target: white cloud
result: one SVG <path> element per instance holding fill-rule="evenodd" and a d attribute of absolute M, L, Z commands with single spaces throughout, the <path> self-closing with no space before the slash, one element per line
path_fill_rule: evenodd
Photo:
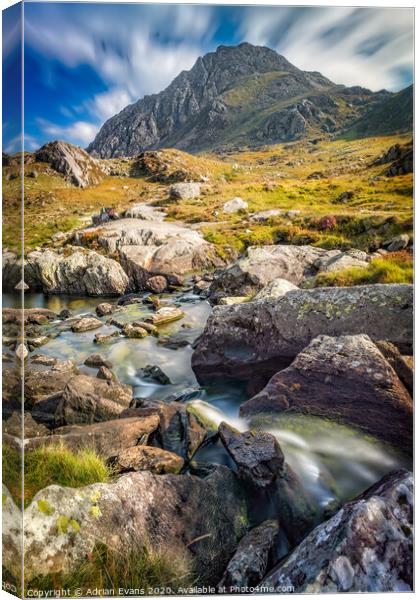
<path fill-rule="evenodd" d="M 75 144 L 85 146 L 89 144 L 94 138 L 99 129 L 99 126 L 85 121 L 77 121 L 67 126 L 62 126 L 51 123 L 43 119 L 38 119 L 37 121 L 45 134 L 54 139 L 63 139 L 71 142 Z"/>
<path fill-rule="evenodd" d="M 115 88 L 110 90 L 110 91 L 95 95 L 93 99 L 87 101 L 85 104 L 92 115 L 96 120 L 104 121 L 116 114 L 133 101 L 132 97 L 127 90 L 119 88 Z"/>

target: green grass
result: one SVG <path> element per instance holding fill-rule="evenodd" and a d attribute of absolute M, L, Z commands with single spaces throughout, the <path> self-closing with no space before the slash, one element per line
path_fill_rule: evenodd
<path fill-rule="evenodd" d="M 53 445 L 26 452 L 24 462 L 24 503 L 26 507 L 37 492 L 46 487 L 53 484 L 69 487 L 82 487 L 93 483 L 109 481 L 112 473 L 105 463 L 94 451 L 86 449 L 73 452 L 64 446 Z M 20 502 L 21 491 L 20 486 L 21 471 L 20 456 L 16 451 L 4 443 L 3 448 L 3 481 L 16 501 Z"/>
<path fill-rule="evenodd" d="M 356 285 L 382 283 L 413 283 L 413 261 L 412 256 L 405 252 L 393 253 L 383 258 L 373 259 L 366 268 L 350 268 L 334 273 L 321 273 L 317 275 L 315 282 L 315 287 L 343 287 Z"/>
<path fill-rule="evenodd" d="M 114 595 L 119 596 L 129 595 L 129 590 L 144 590 L 144 595 L 159 595 L 176 594 L 179 588 L 185 588 L 194 584 L 194 578 L 189 560 L 179 552 L 170 552 L 166 550 L 152 549 L 148 546 L 134 549 L 127 553 L 119 553 L 111 550 L 102 544 L 98 544 L 93 551 L 74 573 L 68 574 L 57 574 L 37 578 L 26 583 L 26 589 L 42 591 L 62 589 L 69 589 L 71 597 L 77 589 L 78 595 L 83 596 L 89 595 L 89 590 L 114 590 Z M 105 591 L 101 595 L 107 595 Z"/>

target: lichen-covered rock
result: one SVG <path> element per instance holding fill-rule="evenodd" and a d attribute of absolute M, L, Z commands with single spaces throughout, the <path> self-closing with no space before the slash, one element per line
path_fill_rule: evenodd
<path fill-rule="evenodd" d="M 107 258 L 93 251 L 77 251 L 68 256 L 58 254 L 51 250 L 32 252 L 28 255 L 25 266 L 25 280 L 29 283 L 31 290 L 39 290 L 51 294 L 76 294 L 93 296 L 114 295 L 122 295 L 128 286 L 129 279 L 119 263 L 113 259 Z"/>
<path fill-rule="evenodd" d="M 227 373 L 242 377 L 244 370 L 249 376 L 249 366 L 275 359 L 276 370 L 287 367 L 301 350 L 307 346 L 312 339 L 322 334 L 332 336 L 366 334 L 373 340 L 389 340 L 406 353 L 412 353 L 413 286 L 406 284 L 377 284 L 342 288 L 323 288 L 291 291 L 279 299 L 250 302 L 231 306 L 215 307 L 207 322 L 204 332 L 198 340 L 192 358 L 194 372 L 202 379 L 207 373 L 217 377 Z"/>
<path fill-rule="evenodd" d="M 117 416 L 130 405 L 133 395 L 131 386 L 115 381 L 108 381 L 82 374 L 74 377 L 69 380 L 64 388 L 61 400 L 57 407 L 55 416 L 57 425 L 67 425 L 83 423 L 91 423 L 109 420 Z"/>
<path fill-rule="evenodd" d="M 275 279 L 282 278 L 296 285 L 300 284 L 304 278 L 315 275 L 317 271 L 315 264 L 318 259 L 333 255 L 338 251 L 330 251 L 310 246 L 276 245 L 271 245 L 260 247 L 252 247 L 248 248 L 246 256 L 238 260 L 231 266 L 222 271 L 213 281 L 210 288 L 210 299 L 212 303 L 217 303 L 222 296 L 252 296 Z"/>
<path fill-rule="evenodd" d="M 275 374 L 262 391 L 241 406 L 241 415 L 247 415 L 265 412 L 274 413 L 286 410 L 301 411 L 336 419 L 357 427 L 382 440 L 411 452 L 413 441 L 413 403 L 411 398 L 395 372 L 372 341 L 365 335 L 335 337 L 321 336 L 314 339 L 296 358 L 288 368 Z"/>
<path fill-rule="evenodd" d="M 184 459 L 174 453 L 156 447 L 141 445 L 126 449 L 119 453 L 113 465 L 114 471 L 120 473 L 135 471 L 149 471 L 156 474 L 173 473 L 179 473 L 184 464 Z"/>
<path fill-rule="evenodd" d="M 270 553 L 275 545 L 276 537 L 279 531 L 279 524 L 274 520 L 268 520 L 248 532 L 241 540 L 235 553 L 231 559 L 221 580 L 218 585 L 219 591 L 223 588 L 223 593 L 238 593 L 240 590 L 255 586 L 259 583 L 265 574 L 269 563 Z"/>
<path fill-rule="evenodd" d="M 244 535 L 246 524 L 246 503 L 234 474 L 225 467 L 217 467 L 205 480 L 189 475 L 155 475 L 146 471 L 123 475 L 113 484 L 100 483 L 76 489 L 52 485 L 39 492 L 25 511 L 25 575 L 29 580 L 37 576 L 76 571 L 97 543 L 101 543 L 116 551 L 148 543 L 153 548 L 169 549 L 173 552 L 187 553 L 193 563 L 194 570 L 200 574 L 200 582 L 217 583 L 240 538 Z M 14 574 L 19 564 L 12 552 L 6 555 L 5 567 Z M 10 547 L 17 550 L 21 538 L 10 534 Z"/>
<path fill-rule="evenodd" d="M 272 588 L 274 592 L 289 589 L 296 593 L 383 592 L 409 591 L 413 589 L 413 477 L 408 471 L 399 471 L 388 475 L 357 498 L 347 504 L 332 518 L 315 529 L 261 582 L 261 586 Z"/>
<path fill-rule="evenodd" d="M 147 443 L 151 434 L 155 431 L 159 423 L 159 418 L 155 415 L 145 415 L 140 418 L 136 417 L 121 418 L 88 425 L 69 425 L 55 429 L 53 435 L 29 439 L 25 450 L 30 450 L 47 445 L 62 444 L 74 451 L 87 448 L 94 449 L 103 459 L 110 459 L 119 454 L 122 450 L 135 446 L 139 443 Z"/>
<path fill-rule="evenodd" d="M 35 157 L 37 161 L 48 163 L 58 172 L 64 174 L 72 184 L 83 188 L 96 185 L 102 180 L 105 174 L 101 167 L 100 163 L 81 148 L 64 141 L 54 141 L 46 144 L 36 152 Z"/>

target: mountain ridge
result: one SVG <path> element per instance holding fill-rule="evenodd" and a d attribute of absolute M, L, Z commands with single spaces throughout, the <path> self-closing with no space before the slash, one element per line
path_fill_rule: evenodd
<path fill-rule="evenodd" d="M 220 149 L 232 146 L 260 145 L 295 140 L 307 135 L 332 134 L 347 128 L 362 118 L 369 109 L 394 96 L 385 90 L 374 92 L 358 86 L 349 87 L 335 84 L 317 71 L 304 71 L 297 68 L 284 57 L 272 49 L 245 42 L 237 46 L 219 46 L 216 50 L 198 58 L 190 71 L 181 71 L 162 92 L 143 97 L 106 121 L 87 150 L 92 154 L 105 158 L 135 155 L 144 150 L 172 147 L 192 152 Z"/>

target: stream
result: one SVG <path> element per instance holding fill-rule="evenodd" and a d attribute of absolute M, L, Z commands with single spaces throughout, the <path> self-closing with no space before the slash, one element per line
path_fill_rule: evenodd
<path fill-rule="evenodd" d="M 143 339 L 116 338 L 110 343 L 98 345 L 93 342 L 95 333 L 111 333 L 117 329 L 106 324 L 100 329 L 83 333 L 74 333 L 65 328 L 62 320 L 50 323 L 44 330 L 55 337 L 32 354 L 48 355 L 60 360 L 72 360 L 82 372 L 95 376 L 98 369 L 87 368 L 83 363 L 87 356 L 99 353 L 112 362 L 114 372 L 120 381 L 133 386 L 134 397 L 161 400 L 190 388 L 185 401 L 193 402 L 209 420 L 217 424 L 224 420 L 242 431 L 257 427 L 276 435 L 289 464 L 300 477 L 306 491 L 321 512 L 332 501 L 345 502 L 355 497 L 391 470 L 412 467 L 410 459 L 360 431 L 322 418 L 307 415 L 289 414 L 254 417 L 249 421 L 238 417 L 240 404 L 248 399 L 244 382 L 217 380 L 213 384 L 200 388 L 191 367 L 192 343 L 200 334 L 211 311 L 210 304 L 190 292 L 161 296 L 162 301 L 169 300 L 182 308 L 186 315 L 183 319 L 159 328 L 159 338 L 151 335 Z M 106 302 L 106 298 L 85 298 L 32 294 L 25 297 L 27 307 L 45 307 L 57 313 L 68 308 L 74 315 L 93 314 L 97 303 Z M 218 440 L 202 448 L 194 456 L 194 461 L 224 464 L 234 468 L 233 462 Z M 144 319 L 153 310 L 145 304 L 136 302 L 111 315 L 122 322 Z M 171 385 L 162 385 L 143 379 L 139 373 L 141 368 L 149 364 L 158 365 L 171 380 Z M 19 307 L 19 295 L 4 294 L 3 307 Z M 166 336 L 183 342 L 183 346 L 173 349 L 162 344 Z M 100 318 L 105 324 L 109 316 Z M 44 369 L 36 364 L 30 368 Z"/>

